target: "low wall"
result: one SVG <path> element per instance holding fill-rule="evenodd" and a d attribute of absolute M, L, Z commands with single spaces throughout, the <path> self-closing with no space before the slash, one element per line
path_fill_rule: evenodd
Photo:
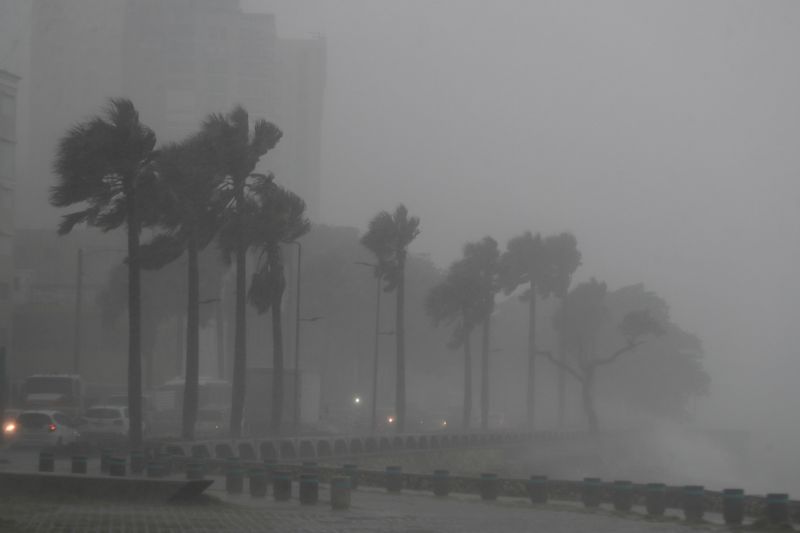
<path fill-rule="evenodd" d="M 88 499 L 93 500 L 116 500 L 131 503 L 157 503 L 194 498 L 199 496 L 212 484 L 212 480 L 181 480 L 123 477 L 99 476 L 80 474 L 73 475 L 65 474 L 0 472 L 0 499 L 10 498 L 22 496 L 40 498 L 48 498 L 64 501 Z"/>

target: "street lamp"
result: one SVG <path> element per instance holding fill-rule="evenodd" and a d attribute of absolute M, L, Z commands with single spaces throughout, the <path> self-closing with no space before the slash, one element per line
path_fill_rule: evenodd
<path fill-rule="evenodd" d="M 85 250 L 79 247 L 77 251 L 76 297 L 75 298 L 75 311 L 73 357 L 73 365 L 75 374 L 80 374 L 80 354 L 82 347 L 82 304 L 83 282 L 83 270 L 84 256 L 93 253 L 126 253 L 126 250 L 114 248 L 89 248 Z"/>
<path fill-rule="evenodd" d="M 372 268 L 374 270 L 376 281 L 376 304 L 374 336 L 374 353 L 373 368 L 372 391 L 371 420 L 371 432 L 375 433 L 377 429 L 377 390 L 378 374 L 379 352 L 379 339 L 381 334 L 380 330 L 381 288 L 382 277 L 379 265 L 365 262 L 355 262 L 355 264 Z"/>

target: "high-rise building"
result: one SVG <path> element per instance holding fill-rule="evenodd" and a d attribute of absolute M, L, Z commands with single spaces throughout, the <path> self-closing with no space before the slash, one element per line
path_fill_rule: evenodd
<path fill-rule="evenodd" d="M 4 70 L 0 70 L 0 348 L 6 349 L 10 347 L 13 304 L 14 263 L 13 258 L 13 243 L 15 223 L 15 210 L 14 201 L 16 180 L 15 176 L 16 146 L 17 142 L 16 131 L 17 86 L 20 78 Z"/>
<path fill-rule="evenodd" d="M 33 195 L 46 210 L 47 192 L 52 182 L 50 166 L 58 138 L 72 124 L 101 110 L 108 97 L 121 96 L 134 100 L 143 121 L 155 130 L 160 142 L 176 141 L 198 128 L 206 114 L 229 112 L 235 104 L 243 104 L 254 118 L 265 118 L 277 124 L 286 134 L 276 150 L 261 163 L 259 171 L 273 170 L 279 182 L 306 198 L 311 218 L 318 216 L 322 103 L 325 77 L 325 44 L 323 39 L 290 40 L 278 39 L 274 15 L 241 12 L 238 0 L 72 0 L 68 3 L 56 0 L 35 0 L 32 15 L 31 52 L 31 139 L 36 139 L 37 153 L 30 156 Z M 54 225 L 57 216 L 51 209 L 45 224 Z"/>

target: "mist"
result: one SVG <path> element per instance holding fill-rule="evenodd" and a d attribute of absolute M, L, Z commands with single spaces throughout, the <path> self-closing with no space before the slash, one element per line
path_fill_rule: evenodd
<path fill-rule="evenodd" d="M 322 217 L 329 222 L 360 227 L 376 205 L 389 205 L 401 198 L 421 216 L 424 229 L 414 247 L 442 265 L 455 258 L 463 242 L 488 233 L 503 242 L 526 227 L 546 233 L 566 228 L 576 234 L 585 258 L 576 278 L 598 277 L 615 286 L 641 281 L 668 300 L 674 320 L 701 336 L 711 380 L 710 394 L 696 405 L 699 424 L 714 428 L 751 429 L 774 443 L 798 440 L 800 397 L 797 393 L 797 307 L 800 285 L 792 271 L 800 255 L 797 237 L 800 155 L 794 148 L 800 135 L 800 110 L 795 102 L 800 76 L 795 57 L 800 6 L 790 1 L 639 2 L 627 1 L 473 2 L 283 2 L 250 0 L 246 8 L 276 12 L 286 33 L 326 35 L 329 62 L 324 129 Z"/>
<path fill-rule="evenodd" d="M 420 220 L 420 233 L 409 246 L 409 403 L 423 414 L 453 420 L 463 384 L 461 363 L 447 327 L 435 327 L 425 312 L 426 298 L 468 244 L 491 235 L 503 253 L 509 240 L 528 231 L 545 236 L 568 232 L 576 237 L 581 259 L 571 286 L 601 279 L 612 298 L 633 287 L 665 301 L 671 331 L 698 341 L 702 370 L 709 378 L 706 394 L 687 393 L 678 417 L 647 410 L 613 389 L 646 373 L 630 353 L 620 371 L 598 377 L 600 427 L 632 436 L 627 448 L 615 449 L 616 441 L 591 441 L 592 448 L 575 447 L 599 476 L 651 481 L 745 487 L 749 491 L 800 491 L 800 465 L 792 458 L 800 444 L 800 356 L 798 352 L 800 228 L 800 67 L 798 63 L 800 4 L 793 0 L 678 0 L 643 2 L 636 0 L 240 0 L 239 6 L 278 49 L 309 41 L 316 47 L 312 120 L 301 113 L 311 106 L 292 100 L 298 88 L 283 80 L 293 67 L 274 50 L 256 58 L 282 75 L 259 80 L 275 102 L 257 98 L 252 118 L 265 118 L 284 128 L 283 138 L 255 170 L 307 199 L 310 228 L 301 271 L 304 285 L 303 336 L 304 364 L 319 378 L 322 415 L 349 409 L 352 396 L 367 398 L 372 377 L 373 277 L 360 267 L 373 260 L 362 240 L 374 215 L 402 204 Z M 54 244 L 55 229 L 64 211 L 50 206 L 56 141 L 71 126 L 100 112 L 108 97 L 142 94 L 141 119 L 156 130 L 160 148 L 202 125 L 203 115 L 184 115 L 179 128 L 165 123 L 147 79 L 133 79 L 113 58 L 123 48 L 124 8 L 140 14 L 124 1 L 81 0 L 88 16 L 65 11 L 67 51 L 58 57 L 50 42 L 31 38 L 48 27 L 21 28 L 36 18 L 24 0 L 0 0 L 0 68 L 19 73 L 15 207 L 17 270 L 34 270 L 37 263 L 51 263 L 46 275 L 63 293 L 75 277 L 74 252 L 82 246 L 124 247 L 122 231 L 100 236 L 93 231 Z M 491 376 L 493 407 L 508 425 L 523 424 L 527 313 L 517 291 L 498 292 Z M 94 381 L 124 382 L 125 311 L 120 303 L 110 325 L 101 299 L 124 292 L 124 271 L 113 257 L 88 266 L 86 336 L 94 358 L 86 373 Z M 199 374 L 231 377 L 234 274 L 210 248 L 202 258 L 222 271 L 199 298 L 218 304 L 202 311 Z M 157 283 L 145 304 L 163 312 L 148 331 L 150 386 L 184 371 L 183 293 L 167 294 L 184 274 L 175 270 Z M 392 417 L 394 374 L 390 321 L 395 299 L 387 290 L 375 338 L 376 405 Z M 248 308 L 250 362 L 266 369 L 271 363 L 274 337 L 263 314 Z M 537 408 L 543 428 L 555 427 L 556 370 L 542 358 Z M 300 338 L 300 310 L 294 324 L 294 258 L 287 255 L 286 360 Z M 552 295 L 541 302 L 539 349 L 555 351 L 560 341 L 552 330 L 559 303 Z M 519 463 L 555 477 L 582 477 L 584 463 L 544 465 L 532 453 Z M 585 417 L 571 383 L 566 429 L 584 431 Z M 69 345 L 72 333 L 55 319 L 51 345 Z M 61 67 L 79 69 L 81 82 L 51 90 L 68 78 Z M 28 122 L 36 105 L 48 106 L 48 121 Z M 27 373 L 40 372 L 34 356 L 18 364 Z M 220 106 L 203 112 L 227 113 L 235 103 L 220 99 Z M 106 345 L 115 349 L 114 364 L 102 365 Z M 477 415 L 479 378 L 475 369 L 472 381 Z M 99 70 L 82 56 L 108 62 Z M 52 348 L 43 344 L 34 350 L 38 357 Z M 66 358 L 53 370 L 68 371 Z M 37 337 L 34 319 L 26 334 Z"/>

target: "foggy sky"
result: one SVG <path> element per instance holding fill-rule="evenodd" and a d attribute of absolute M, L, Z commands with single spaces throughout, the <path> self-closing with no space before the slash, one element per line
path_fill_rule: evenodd
<path fill-rule="evenodd" d="M 428 253 L 442 267 L 457 256 L 463 243 L 490 234 L 502 242 L 526 229 L 545 232 L 574 231 L 585 259 L 577 280 L 593 276 L 608 282 L 611 288 L 642 281 L 670 302 L 674 320 L 704 339 L 713 392 L 702 411 L 707 422 L 730 426 L 742 412 L 750 424 L 776 421 L 800 424 L 800 400 L 794 378 L 799 370 L 796 327 L 800 283 L 794 273 L 800 250 L 797 237 L 800 157 L 800 70 L 798 64 L 800 4 L 793 1 L 514 1 L 245 0 L 245 8 L 277 13 L 279 33 L 287 36 L 321 32 L 328 42 L 328 73 L 323 150 L 323 220 L 363 228 L 374 213 L 402 201 L 422 219 L 422 233 L 411 249 Z"/>

